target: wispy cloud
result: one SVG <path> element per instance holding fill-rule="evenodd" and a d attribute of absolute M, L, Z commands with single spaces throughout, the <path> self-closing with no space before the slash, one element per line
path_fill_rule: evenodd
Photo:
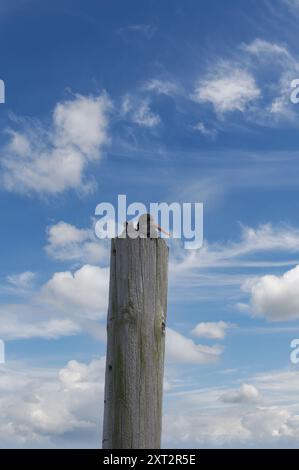
<path fill-rule="evenodd" d="M 35 282 L 37 278 L 37 274 L 31 271 L 26 271 L 24 272 L 11 274 L 7 275 L 5 281 L 0 286 L 0 291 L 6 294 L 17 296 L 26 296 L 32 294 L 35 287 Z"/>
<path fill-rule="evenodd" d="M 152 39 L 156 31 L 156 27 L 153 25 L 144 23 L 144 24 L 140 23 L 142 24 L 136 24 L 125 26 L 122 27 L 117 30 L 117 34 L 121 35 L 123 37 L 128 37 L 133 36 L 133 38 L 136 34 L 142 36 L 148 40 Z"/>
<path fill-rule="evenodd" d="M 285 121 L 294 125 L 298 126 L 298 113 L 290 101 L 291 81 L 299 76 L 299 59 L 284 45 L 257 38 L 251 42 L 239 45 L 229 56 L 220 59 L 216 59 L 207 69 L 204 75 L 197 81 L 192 98 L 200 104 L 210 102 L 219 118 L 224 119 L 226 114 L 237 111 L 243 114 L 244 119 L 249 122 L 273 127 Z"/>
<path fill-rule="evenodd" d="M 286 46 L 265 41 L 260 39 L 256 39 L 251 44 L 242 44 L 241 49 L 249 53 L 254 59 L 258 61 L 255 65 L 256 69 L 260 68 L 267 68 L 272 67 L 277 75 L 278 79 L 276 83 L 272 83 L 271 86 L 274 92 L 270 98 L 270 102 L 266 106 L 265 110 L 269 112 L 269 117 L 276 119 L 296 120 L 297 116 L 294 106 L 290 102 L 291 81 L 299 76 L 299 60 L 293 56 Z M 267 90 L 267 82 L 265 85 Z"/>
<path fill-rule="evenodd" d="M 161 121 L 160 116 L 152 111 L 150 107 L 150 101 L 148 98 L 144 98 L 134 97 L 128 94 L 123 98 L 121 112 L 123 116 L 125 116 L 135 124 L 141 127 L 148 128 L 154 128 L 159 125 Z"/>
<path fill-rule="evenodd" d="M 186 290 L 193 301 L 200 299 L 208 301 L 224 299 L 232 305 L 237 306 L 239 311 L 245 311 L 247 315 L 249 311 L 246 301 L 247 294 L 241 286 L 255 278 L 256 272 L 266 274 L 269 269 L 279 269 L 292 267 L 298 263 L 299 257 L 298 249 L 299 243 L 299 233 L 297 228 L 285 226 L 274 226 L 267 224 L 254 228 L 241 226 L 241 236 L 239 240 L 230 241 L 219 243 L 209 243 L 205 241 L 203 247 L 199 250 L 184 250 L 180 244 L 171 240 L 170 275 L 170 297 L 177 300 L 185 298 Z M 217 296 L 215 296 L 215 285 L 217 289 Z M 251 276 L 247 270 L 250 269 Z"/>
<path fill-rule="evenodd" d="M 7 276 L 7 282 L 17 288 L 25 288 L 31 286 L 34 280 L 35 280 L 36 274 L 30 271 L 25 271 L 25 272 L 17 274 L 12 274 Z"/>
<path fill-rule="evenodd" d="M 299 230 L 295 227 L 291 227 L 286 225 L 276 226 L 269 224 L 264 224 L 256 228 L 241 226 L 241 237 L 239 241 L 229 241 L 226 243 L 217 243 L 209 244 L 207 241 L 200 250 L 187 253 L 184 251 L 179 252 L 176 260 L 171 264 L 174 274 L 194 268 L 199 268 L 204 269 L 209 268 L 243 266 L 255 265 L 255 261 L 249 258 L 252 254 L 275 251 L 285 253 L 298 253 L 299 248 Z M 257 263 L 266 267 L 271 264 L 271 261 L 263 260 L 259 259 Z M 291 264 L 293 261 L 287 260 L 287 264 Z M 179 254 L 183 256 L 179 260 Z"/>
<path fill-rule="evenodd" d="M 200 133 L 205 136 L 213 139 L 216 137 L 218 132 L 217 129 L 207 127 L 203 122 L 199 122 L 192 127 L 192 128 Z"/>
<path fill-rule="evenodd" d="M 177 83 L 170 81 L 158 79 L 150 79 L 143 84 L 142 89 L 146 91 L 154 92 L 158 94 L 170 96 L 172 96 L 178 93 L 180 89 Z"/>

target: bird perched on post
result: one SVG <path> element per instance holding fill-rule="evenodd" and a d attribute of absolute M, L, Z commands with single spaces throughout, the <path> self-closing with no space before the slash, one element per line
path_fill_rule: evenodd
<path fill-rule="evenodd" d="M 120 236 L 120 238 L 126 238 L 128 235 L 128 237 L 133 239 L 138 238 L 138 234 L 136 230 L 132 221 L 128 222 L 127 220 L 123 225 L 124 225 L 124 229 Z"/>
<path fill-rule="evenodd" d="M 139 237 L 142 238 L 158 238 L 159 236 L 158 232 L 166 234 L 169 238 L 170 234 L 163 229 L 158 225 L 154 223 L 154 219 L 151 214 L 147 213 L 148 214 L 142 214 L 139 218 L 136 228 L 136 230 L 132 221 L 125 221 L 123 225 L 124 227 L 123 231 L 119 237 L 120 238 L 126 238 L 127 236 L 130 238 L 135 239 Z"/>
<path fill-rule="evenodd" d="M 139 220 L 137 226 L 137 230 L 141 238 L 158 238 L 159 234 L 158 235 L 157 229 L 161 234 L 161 232 L 169 236 L 169 234 L 158 225 L 157 224 L 156 225 L 153 217 L 151 214 L 147 213 L 148 214 L 142 214 L 139 218 Z"/>
<path fill-rule="evenodd" d="M 152 215 L 148 213 L 140 216 L 137 225 L 137 230 L 141 238 L 158 238 L 158 233 L 156 229 L 156 225 L 154 224 L 154 220 Z"/>

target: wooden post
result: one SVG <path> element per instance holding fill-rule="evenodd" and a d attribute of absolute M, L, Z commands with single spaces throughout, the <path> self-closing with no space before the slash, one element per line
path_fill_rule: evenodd
<path fill-rule="evenodd" d="M 164 239 L 158 238 L 139 238 L 135 239 L 125 238 L 116 238 L 111 241 L 110 285 L 107 330 L 108 337 L 107 346 L 103 436 L 103 449 L 144 449 L 161 448 L 162 407 L 164 363 L 165 329 L 167 306 L 168 261 L 168 248 Z"/>

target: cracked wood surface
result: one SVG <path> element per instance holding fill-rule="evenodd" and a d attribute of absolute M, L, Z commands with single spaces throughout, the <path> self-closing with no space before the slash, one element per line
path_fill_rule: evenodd
<path fill-rule="evenodd" d="M 107 346 L 103 438 L 103 448 L 114 449 L 143 449 L 160 448 L 161 441 L 163 384 L 165 337 L 165 328 L 167 308 L 168 264 L 168 247 L 163 239 L 140 238 L 136 239 L 125 239 L 115 238 L 111 242 L 110 287 L 107 326 Z"/>

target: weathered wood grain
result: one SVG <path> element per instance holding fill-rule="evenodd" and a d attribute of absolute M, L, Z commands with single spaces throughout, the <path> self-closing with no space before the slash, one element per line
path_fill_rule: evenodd
<path fill-rule="evenodd" d="M 168 263 L 168 247 L 163 239 L 140 238 L 136 239 L 122 239 L 118 238 L 111 241 L 111 261 L 109 303 L 107 326 L 108 339 L 107 348 L 103 438 L 103 448 L 117 449 L 159 448 L 161 444 L 162 406 L 164 364 L 165 330 L 167 307 Z"/>

